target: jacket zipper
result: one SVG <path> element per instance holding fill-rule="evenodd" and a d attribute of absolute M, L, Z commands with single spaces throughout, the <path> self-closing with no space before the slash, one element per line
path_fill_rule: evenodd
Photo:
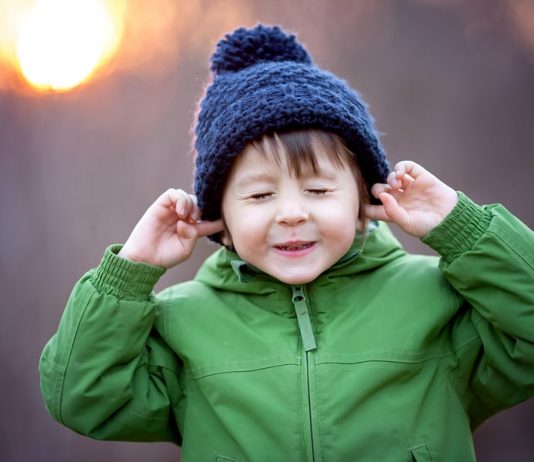
<path fill-rule="evenodd" d="M 313 414 L 313 392 L 311 379 L 312 373 L 314 351 L 317 349 L 311 321 L 309 315 L 309 309 L 304 288 L 298 284 L 292 287 L 292 300 L 296 314 L 305 355 L 304 367 L 305 369 L 305 380 L 303 394 L 306 398 L 307 402 L 307 438 L 306 438 L 308 449 L 307 453 L 311 454 L 311 461 L 317 461 L 314 433 L 315 433 Z"/>

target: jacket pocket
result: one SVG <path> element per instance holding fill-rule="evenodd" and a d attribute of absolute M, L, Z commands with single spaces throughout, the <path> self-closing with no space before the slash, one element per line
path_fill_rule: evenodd
<path fill-rule="evenodd" d="M 412 458 L 412 462 L 432 462 L 433 460 L 432 456 L 426 444 L 422 444 L 417 446 L 416 446 L 409 449 Z"/>
<path fill-rule="evenodd" d="M 217 455 L 215 461 L 218 462 L 235 462 L 235 460 L 234 458 L 222 455 Z"/>

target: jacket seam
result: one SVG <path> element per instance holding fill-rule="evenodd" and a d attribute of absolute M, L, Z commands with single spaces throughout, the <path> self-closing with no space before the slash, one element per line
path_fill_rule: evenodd
<path fill-rule="evenodd" d="M 477 343 L 481 344 L 483 342 L 482 341 L 479 336 L 477 336 L 472 339 L 466 342 L 454 350 L 453 349 L 453 353 L 456 353 L 465 348 L 467 348 L 471 346 L 472 344 Z M 482 317 L 481 321 L 483 319 Z"/>
<path fill-rule="evenodd" d="M 303 375 L 303 359 L 301 356 L 301 361 L 299 365 L 298 379 L 299 401 L 298 410 L 299 408 L 299 419 L 302 449 L 302 452 L 305 456 L 307 453 L 306 436 L 306 429 L 304 426 L 304 412 L 303 408 L 304 406 L 303 383 L 304 378 Z M 303 350 L 302 343 L 299 336 L 299 340 L 298 341 L 299 347 Z"/>
<path fill-rule="evenodd" d="M 169 372 L 174 374 L 178 375 L 179 371 L 179 368 L 172 368 L 172 367 L 161 364 L 150 364 L 149 363 L 148 368 L 153 369 L 164 369 Z"/>
<path fill-rule="evenodd" d="M 479 392 L 484 392 L 484 390 L 479 390 L 480 387 L 474 383 L 470 382 L 469 390 L 472 390 L 472 394 L 476 396 L 478 400 L 480 405 L 491 415 L 495 412 L 492 408 L 485 404 L 483 395 Z M 528 394 L 525 393 L 523 389 L 514 382 L 515 377 L 511 377 L 504 374 L 494 364 L 488 363 L 492 368 L 505 377 L 509 385 L 512 385 L 514 389 L 524 396 L 525 400 L 529 398 Z M 479 315 L 479 319 L 474 322 L 475 326 L 483 322 L 491 322 L 485 318 L 477 312 L 475 312 Z M 507 385 L 502 383 L 497 387 L 487 389 L 495 394 L 501 389 Z M 469 346 L 469 345 L 478 341 L 481 345 L 484 343 L 480 337 L 476 337 L 476 338 L 464 346 Z"/>
<path fill-rule="evenodd" d="M 410 448 L 409 449 L 411 455 L 414 456 L 414 451 L 416 451 L 422 448 L 426 449 L 426 453 L 429 457 L 430 458 L 430 462 L 432 462 L 435 460 L 434 459 L 427 444 L 425 443 L 421 443 L 421 444 L 414 446 Z"/>
<path fill-rule="evenodd" d="M 91 293 L 87 300 L 83 309 L 80 313 L 78 319 L 75 324 L 75 328 L 72 334 L 72 338 L 70 342 L 70 347 L 66 359 L 64 368 L 58 386 L 59 399 L 58 400 L 58 416 L 61 423 L 65 425 L 62 410 L 64 391 L 66 374 L 69 367 L 72 355 L 80 326 L 85 314 L 85 313 L 95 294 L 96 290 L 95 286 L 90 282 L 89 282 L 93 287 L 95 291 Z"/>
<path fill-rule="evenodd" d="M 169 312 L 166 301 L 161 301 L 159 305 L 159 312 L 163 314 L 163 334 L 165 339 L 169 338 L 169 321 L 168 323 Z"/>
<path fill-rule="evenodd" d="M 529 269 L 534 271 L 534 266 L 523 256 L 529 254 L 526 250 L 522 248 L 521 244 L 514 239 L 514 236 L 506 235 L 507 239 L 505 239 L 498 233 L 494 231 L 487 231 L 487 234 L 493 236 L 500 242 L 510 250 L 522 261 L 527 265 Z M 519 247 L 519 250 L 510 244 L 510 241 L 513 241 L 515 246 Z"/>
<path fill-rule="evenodd" d="M 370 358 L 355 360 L 341 360 L 343 359 L 335 360 L 322 360 L 316 363 L 317 365 L 334 364 L 350 364 L 373 363 L 387 363 L 410 364 L 419 364 L 443 359 L 454 355 L 457 350 L 451 350 L 450 352 L 430 357 L 414 360 L 387 359 L 385 358 Z M 458 350 L 464 347 L 462 345 Z"/>
<path fill-rule="evenodd" d="M 319 394 L 318 377 L 317 368 L 316 355 L 314 355 L 315 371 L 314 377 L 315 381 L 315 389 L 317 416 L 317 437 L 319 446 L 319 450 L 321 455 L 321 460 L 325 460 L 322 442 L 323 438 L 322 437 L 322 423 L 321 425 L 322 420 L 321 407 L 319 403 L 323 401 L 319 399 Z"/>
<path fill-rule="evenodd" d="M 150 421 L 158 422 L 167 421 L 168 417 L 167 416 L 161 417 L 150 416 L 150 411 L 146 410 L 148 411 L 146 413 L 140 412 L 133 410 L 127 410 L 128 414 L 143 418 L 144 419 Z M 120 423 L 122 423 L 125 425 L 129 425 L 127 420 Z M 172 410 L 172 408 L 169 409 Z"/>
<path fill-rule="evenodd" d="M 288 366 L 297 366 L 300 364 L 297 362 L 287 362 L 285 363 L 281 363 L 270 365 L 261 366 L 248 369 L 243 369 L 223 370 L 211 372 L 207 373 L 195 374 L 193 370 L 190 370 L 192 380 L 199 380 L 207 377 L 224 374 L 243 373 L 247 373 L 274 368 Z"/>
<path fill-rule="evenodd" d="M 493 412 L 484 402 L 478 391 L 476 386 L 470 381 L 464 382 L 458 372 L 462 369 L 458 367 L 456 371 L 449 368 L 450 373 L 454 376 L 454 380 L 466 383 L 467 387 L 464 393 L 460 397 L 463 403 L 465 411 L 469 418 L 469 421 L 472 422 L 472 418 L 467 408 L 471 403 L 471 399 L 469 399 L 469 395 L 476 397 L 477 402 L 477 406 L 482 407 L 486 415 L 491 415 Z M 477 336 L 453 351 L 457 353 L 464 349 L 472 347 L 475 344 L 480 344 L 482 343 L 481 339 Z M 452 387 L 456 389 L 454 382 Z M 484 319 L 481 318 L 476 324 Z"/>

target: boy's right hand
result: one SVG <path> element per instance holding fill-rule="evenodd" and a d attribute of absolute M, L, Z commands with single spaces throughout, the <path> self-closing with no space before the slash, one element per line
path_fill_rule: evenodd
<path fill-rule="evenodd" d="M 196 204 L 196 198 L 180 189 L 169 189 L 164 193 L 151 205 L 137 224 L 118 255 L 129 260 L 166 268 L 170 268 L 188 259 L 192 252 L 198 237 L 206 236 L 223 231 L 223 223 L 221 219 L 212 222 L 206 221 L 199 221 L 201 213 Z"/>

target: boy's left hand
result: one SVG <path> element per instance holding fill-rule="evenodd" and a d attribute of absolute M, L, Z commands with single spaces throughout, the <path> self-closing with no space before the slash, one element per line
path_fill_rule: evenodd
<path fill-rule="evenodd" d="M 416 237 L 422 237 L 433 229 L 451 212 L 458 200 L 457 192 L 451 188 L 414 161 L 401 161 L 395 165 L 394 169 L 388 177 L 386 184 L 378 183 L 374 184 L 371 191 L 374 197 L 381 201 L 383 205 L 367 205 L 365 211 L 366 215 L 371 219 L 393 222 L 406 232 Z"/>

